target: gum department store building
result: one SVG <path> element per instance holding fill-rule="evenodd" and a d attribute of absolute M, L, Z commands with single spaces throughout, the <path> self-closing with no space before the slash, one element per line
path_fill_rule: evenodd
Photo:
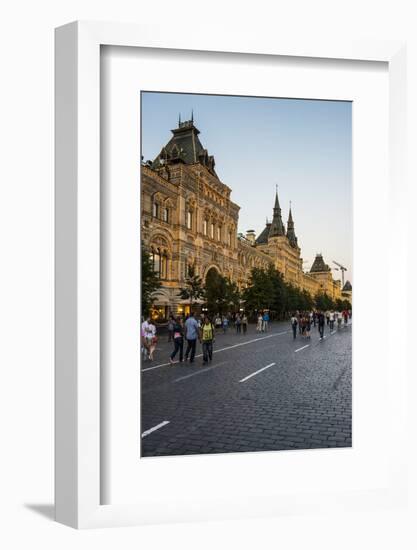
<path fill-rule="evenodd" d="M 169 313 L 188 313 L 188 304 L 178 296 L 180 287 L 184 287 L 189 265 L 194 265 L 197 273 L 204 281 L 210 270 L 214 270 L 236 282 L 241 290 L 246 287 L 252 267 L 265 268 L 272 264 L 282 273 L 284 280 L 314 295 L 318 292 L 325 292 L 334 299 L 341 297 L 340 281 L 334 280 L 330 269 L 321 255 L 317 255 L 309 272 L 304 272 L 301 254 L 290 209 L 286 228 L 283 222 L 277 192 L 271 220 L 257 238 L 253 230 L 248 230 L 245 237 L 237 232 L 240 207 L 231 200 L 231 189 L 220 180 L 216 173 L 214 159 L 202 145 L 198 136 L 200 132 L 192 120 L 184 122 L 179 121 L 178 128 L 172 130 L 173 136 L 153 162 L 149 161 L 141 165 L 141 207 L 142 241 L 151 255 L 151 261 L 162 282 L 162 286 L 155 298 L 153 317 L 166 318 Z"/>

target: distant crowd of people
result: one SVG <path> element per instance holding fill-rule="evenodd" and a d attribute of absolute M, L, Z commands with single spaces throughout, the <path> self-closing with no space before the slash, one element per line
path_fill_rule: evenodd
<path fill-rule="evenodd" d="M 213 346 L 215 341 L 216 333 L 221 332 L 226 335 L 229 330 L 233 330 L 238 334 L 246 334 L 248 329 L 248 318 L 245 312 L 240 311 L 236 313 L 230 313 L 226 315 L 216 314 L 211 318 L 206 313 L 198 317 L 192 312 L 184 317 L 170 315 L 168 322 L 168 342 L 173 342 L 173 348 L 168 360 L 173 364 L 177 356 L 180 363 L 186 361 L 194 363 L 198 341 L 202 345 L 203 365 L 213 360 Z M 294 312 L 290 320 L 293 338 L 297 339 L 297 334 L 305 338 L 311 338 L 311 326 L 318 327 L 320 339 L 323 339 L 325 326 L 329 325 L 329 330 L 333 331 L 336 323 L 338 329 L 347 324 L 351 314 L 351 310 L 337 311 L 330 310 L 325 312 L 321 311 Z M 150 317 L 142 319 L 141 332 L 142 358 L 154 361 L 154 354 L 158 340 L 156 326 Z M 270 316 L 268 310 L 257 313 L 256 320 L 256 332 L 264 333 L 269 331 Z"/>
<path fill-rule="evenodd" d="M 298 311 L 293 314 L 290 320 L 294 339 L 296 339 L 298 331 L 300 336 L 307 338 L 311 338 L 311 326 L 317 327 L 320 335 L 320 339 L 323 339 L 325 326 L 326 324 L 328 326 L 330 331 L 334 331 L 335 323 L 337 323 L 337 328 L 342 328 L 342 323 L 347 326 L 351 314 L 351 310 L 336 311 L 332 310 L 324 312 L 319 310 L 320 311 L 312 311 L 302 312 Z"/>

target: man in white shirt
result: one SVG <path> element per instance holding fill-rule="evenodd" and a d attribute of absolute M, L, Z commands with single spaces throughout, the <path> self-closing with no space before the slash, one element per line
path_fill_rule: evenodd
<path fill-rule="evenodd" d="M 293 314 L 291 318 L 291 325 L 293 333 L 293 339 L 296 339 L 297 327 L 298 322 L 297 318 L 295 314 Z"/>

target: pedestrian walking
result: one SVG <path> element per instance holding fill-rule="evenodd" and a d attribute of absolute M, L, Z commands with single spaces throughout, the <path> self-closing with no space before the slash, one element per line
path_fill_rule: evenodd
<path fill-rule="evenodd" d="M 168 324 L 167 329 L 168 327 L 168 342 L 169 342 L 173 341 L 173 337 L 175 321 L 175 320 L 172 314 L 169 317 Z"/>
<path fill-rule="evenodd" d="M 262 332 L 263 320 L 262 316 L 263 315 L 259 314 L 257 319 L 257 323 L 256 330 L 258 332 Z"/>
<path fill-rule="evenodd" d="M 342 314 L 339 310 L 336 315 L 337 315 L 337 325 L 338 329 L 340 329 L 342 324 Z"/>
<path fill-rule="evenodd" d="M 215 318 L 215 326 L 216 330 L 220 330 L 222 327 L 222 320 L 219 314 L 217 314 L 217 316 Z"/>
<path fill-rule="evenodd" d="M 330 331 L 333 331 L 334 327 L 335 316 L 335 312 L 332 310 L 331 310 L 329 315 L 329 321 Z"/>
<path fill-rule="evenodd" d="M 147 332 L 146 330 L 145 336 L 147 343 L 147 347 L 149 355 L 149 360 L 153 362 L 153 355 L 156 348 L 157 340 L 156 331 L 156 327 L 151 319 L 148 322 Z"/>
<path fill-rule="evenodd" d="M 248 322 L 248 318 L 247 318 L 246 314 L 243 314 L 242 321 L 242 326 L 244 335 L 245 334 L 247 333 Z"/>
<path fill-rule="evenodd" d="M 266 312 L 268 311 L 264 312 L 263 317 L 262 332 L 267 332 L 269 327 L 269 322 L 270 318 L 268 312 Z"/>
<path fill-rule="evenodd" d="M 301 333 L 302 337 L 305 337 L 306 327 L 306 317 L 304 313 L 301 317 Z"/>
<path fill-rule="evenodd" d="M 183 352 L 184 334 L 184 330 L 181 318 L 177 317 L 174 323 L 173 331 L 173 335 L 174 349 L 170 356 L 170 362 L 172 365 L 175 357 L 179 350 L 179 362 L 183 362 Z"/>
<path fill-rule="evenodd" d="M 301 337 L 302 334 L 302 322 L 303 314 L 298 311 L 297 310 L 298 327 L 299 333 Z"/>
<path fill-rule="evenodd" d="M 324 313 L 320 311 L 318 314 L 318 328 L 320 336 L 320 340 L 322 340 L 324 336 L 325 317 Z"/>
<path fill-rule="evenodd" d="M 297 318 L 295 314 L 293 314 L 291 318 L 291 325 L 293 334 L 293 338 L 295 341 L 297 333 L 297 328 L 298 322 Z"/>
<path fill-rule="evenodd" d="M 156 333 L 156 329 L 151 320 L 149 316 L 142 324 L 142 330 L 144 350 L 144 356 L 150 359 L 151 357 L 151 349 L 150 351 L 153 335 L 154 337 L 154 330 Z"/>
<path fill-rule="evenodd" d="M 307 314 L 306 319 L 305 333 L 305 337 L 310 339 L 311 337 L 311 319 L 310 315 Z"/>
<path fill-rule="evenodd" d="M 348 323 L 349 314 L 347 310 L 344 310 L 343 312 L 344 324 L 347 325 Z"/>
<path fill-rule="evenodd" d="M 209 360 L 212 361 L 213 351 L 213 344 L 215 340 L 215 334 L 214 327 L 209 318 L 206 316 L 203 322 L 203 324 L 200 330 L 200 340 L 202 344 L 203 354 L 203 364 L 207 364 Z"/>
<path fill-rule="evenodd" d="M 187 361 L 189 356 L 190 357 L 189 361 L 190 363 L 194 362 L 195 353 L 196 349 L 196 344 L 199 333 L 199 325 L 197 321 L 194 316 L 194 312 L 190 312 L 189 316 L 185 323 L 185 327 L 187 343 L 187 347 L 185 353 L 185 360 Z"/>
<path fill-rule="evenodd" d="M 142 359 L 145 360 L 148 358 L 148 353 L 145 335 L 144 323 L 145 323 L 144 319 L 142 316 L 142 321 L 140 326 L 141 338 L 141 349 Z"/>
<path fill-rule="evenodd" d="M 239 334 L 241 333 L 241 319 L 239 314 L 237 314 L 235 318 L 235 321 L 236 333 Z"/>
<path fill-rule="evenodd" d="M 227 332 L 228 327 L 229 323 L 228 319 L 225 315 L 223 318 L 222 324 L 223 328 L 223 333 L 226 334 Z"/>
<path fill-rule="evenodd" d="M 326 322 L 327 326 L 329 325 L 330 321 L 330 312 L 328 311 L 326 311 Z"/>

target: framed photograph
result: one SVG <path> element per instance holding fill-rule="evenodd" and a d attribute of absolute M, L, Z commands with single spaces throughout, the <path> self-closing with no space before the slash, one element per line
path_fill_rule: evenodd
<path fill-rule="evenodd" d="M 251 44 L 244 36 L 177 35 L 129 25 L 76 22 L 56 30 L 56 519 L 76 528 L 247 517 L 376 506 L 399 506 L 404 502 L 406 485 L 404 444 L 406 369 L 404 334 L 390 313 L 399 293 L 406 293 L 405 250 L 397 245 L 398 230 L 404 225 L 399 202 L 404 183 L 405 115 L 405 44 L 381 41 L 324 44 L 309 41 L 290 44 L 263 37 Z M 381 323 L 393 338 L 371 342 Z"/>

